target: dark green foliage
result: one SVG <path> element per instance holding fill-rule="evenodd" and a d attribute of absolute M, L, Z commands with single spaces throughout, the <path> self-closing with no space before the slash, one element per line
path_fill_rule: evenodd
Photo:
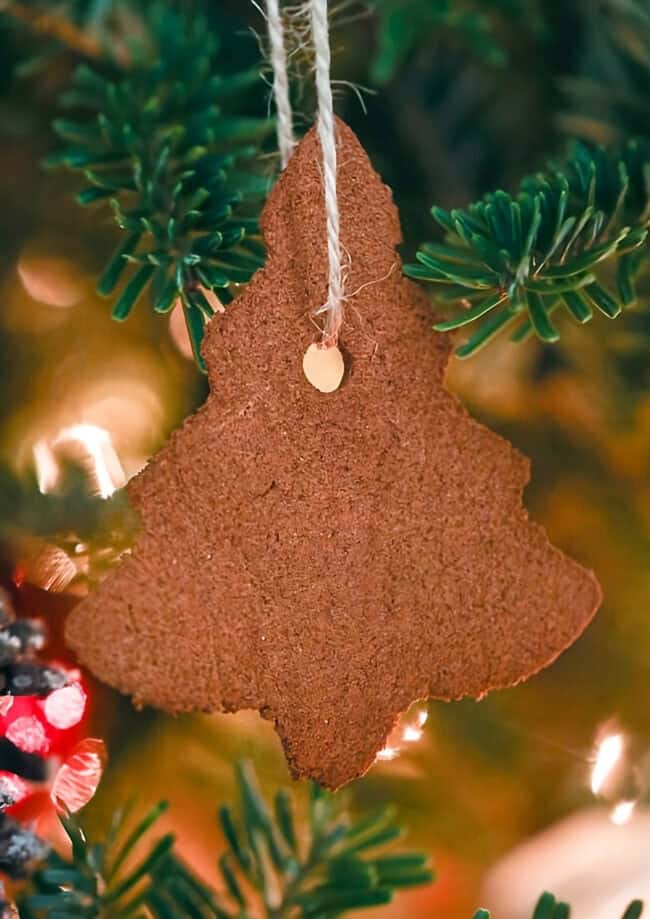
<path fill-rule="evenodd" d="M 532 915 L 532 919 L 569 919 L 570 913 L 570 906 L 566 903 L 558 901 L 552 894 L 546 892 L 542 894 L 535 907 Z M 643 910 L 643 906 L 642 902 L 635 899 L 627 908 L 623 915 L 622 919 L 639 919 Z M 473 919 L 490 919 L 491 915 L 489 911 L 484 909 L 480 909 L 474 914 Z"/>
<path fill-rule="evenodd" d="M 42 493 L 34 476 L 20 478 L 6 465 L 0 462 L 0 538 L 10 539 L 13 532 L 46 538 L 51 538 L 74 532 L 78 538 L 88 539 L 98 532 L 114 528 L 120 522 L 135 524 L 131 516 L 125 494 L 120 491 L 108 500 L 88 493 L 88 481 L 83 471 L 71 466 L 64 469 L 62 487 L 55 493 Z"/>
<path fill-rule="evenodd" d="M 67 816 L 62 821 L 73 850 L 67 859 L 51 851 L 33 876 L 18 902 L 21 919 L 130 919 L 247 919 L 254 914 L 273 919 L 331 919 L 349 911 L 386 904 L 399 889 L 430 883 L 433 879 L 426 856 L 416 853 L 376 854 L 402 834 L 386 809 L 354 821 L 341 810 L 342 795 L 331 795 L 312 784 L 308 812 L 309 833 L 299 840 L 294 825 L 292 796 L 282 789 L 276 794 L 272 811 L 260 793 L 252 767 L 243 763 L 236 766 L 241 815 L 238 820 L 229 806 L 219 808 L 219 819 L 227 848 L 218 861 L 224 895 L 217 895 L 187 867 L 174 852 L 174 837 L 168 833 L 149 842 L 150 831 L 167 807 L 163 801 L 138 822 L 131 824 L 128 808 L 117 813 L 104 841 L 92 845 L 75 819 Z M 535 908 L 531 919 L 569 919 L 569 906 L 544 892 Z M 622 919 L 639 919 L 644 908 L 640 901 L 632 901 Z M 479 909 L 472 919 L 490 919 L 490 911 Z"/>
<path fill-rule="evenodd" d="M 72 559 L 76 558 L 81 547 L 87 555 L 87 567 L 78 575 L 89 583 L 95 583 L 102 579 L 131 545 L 139 523 L 135 513 L 130 509 L 125 491 L 118 491 L 108 499 L 88 494 L 87 473 L 68 464 L 62 468 L 62 480 L 55 493 L 42 494 L 34 476 L 19 476 L 7 466 L 0 462 L 0 540 L 6 547 L 19 546 L 25 538 L 39 537 L 58 547 Z"/>
<path fill-rule="evenodd" d="M 177 864 L 172 853 L 173 838 L 169 833 L 152 844 L 146 855 L 138 860 L 135 866 L 124 867 L 128 855 L 166 808 L 164 803 L 154 808 L 130 833 L 125 826 L 126 811 L 118 811 L 106 841 L 92 846 L 73 817 L 63 817 L 62 823 L 70 841 L 72 850 L 69 859 L 52 852 L 32 877 L 30 888 L 22 897 L 18 904 L 21 917 L 82 917 L 127 916 L 136 915 L 150 894 L 157 888 L 171 883 Z"/>
<path fill-rule="evenodd" d="M 603 0 L 589 7 L 584 26 L 585 32 L 578 73 L 564 79 L 562 84 L 568 96 L 570 109 L 561 116 L 562 126 L 573 135 L 600 142 L 619 142 L 629 137 L 650 137 L 650 8 L 645 0 Z"/>
<path fill-rule="evenodd" d="M 504 64 L 504 54 L 493 33 L 492 24 L 482 7 L 485 3 L 456 3 L 449 0 L 431 0 L 427 4 L 417 0 L 375 0 L 374 4 L 379 22 L 377 51 L 372 67 L 372 76 L 376 82 L 387 83 L 410 54 L 424 41 L 438 35 L 441 29 L 457 30 L 465 41 L 490 63 Z"/>
<path fill-rule="evenodd" d="M 259 82 L 255 70 L 223 77 L 215 72 L 216 43 L 202 16 L 185 17 L 165 5 L 156 4 L 146 16 L 149 40 L 129 49 L 128 61 L 107 66 L 104 73 L 83 64 L 76 72 L 72 88 L 63 96 L 62 103 L 80 114 L 73 119 L 61 118 L 55 122 L 55 130 L 69 145 L 49 158 L 50 165 L 63 164 L 83 172 L 89 184 L 77 196 L 84 206 L 109 199 L 124 237 L 106 266 L 97 286 L 101 295 L 112 295 L 122 285 L 113 307 L 113 317 L 123 321 L 146 290 L 155 312 L 167 313 L 180 297 L 197 363 L 201 364 L 199 350 L 205 325 L 214 309 L 204 292 L 214 290 L 223 304 L 231 302 L 233 286 L 246 281 L 262 263 L 264 252 L 258 234 L 259 201 L 266 193 L 269 180 L 245 166 L 272 125 L 269 120 L 225 115 L 222 107 L 228 98 Z"/>
<path fill-rule="evenodd" d="M 341 814 L 341 796 L 330 795 L 312 784 L 309 811 L 310 838 L 301 845 L 294 828 L 293 805 L 286 792 L 281 791 L 276 795 L 273 814 L 259 793 L 254 775 L 248 766 L 242 764 L 237 770 L 243 813 L 243 829 L 238 831 L 230 808 L 221 808 L 220 821 L 231 851 L 220 860 L 220 870 L 232 897 L 241 904 L 244 889 L 250 884 L 260 892 L 268 916 L 331 916 L 340 912 L 388 902 L 396 889 L 429 883 L 433 877 L 424 855 L 409 853 L 378 855 L 374 852 L 402 834 L 389 811 L 384 810 L 355 822 Z M 239 877 L 247 881 L 243 889 Z"/>
<path fill-rule="evenodd" d="M 138 858 L 130 858 L 167 806 L 161 803 L 132 829 L 127 828 L 126 813 L 119 812 L 105 841 L 91 845 L 74 818 L 62 820 L 73 847 L 69 860 L 52 853 L 33 877 L 31 887 L 19 904 L 20 915 L 26 919 L 89 917 L 155 917 L 159 919 L 185 919 L 189 916 L 218 919 L 245 919 L 253 903 L 262 903 L 266 917 L 332 917 L 346 911 L 388 902 L 397 889 L 431 882 L 432 874 L 423 855 L 407 853 L 377 855 L 373 852 L 401 834 L 387 811 L 353 822 L 341 812 L 341 799 L 313 787 L 309 812 L 309 839 L 298 841 L 294 829 L 292 800 L 284 790 L 276 794 L 274 815 L 261 795 L 252 769 L 246 765 L 236 767 L 243 818 L 236 820 L 229 806 L 220 808 L 219 818 L 228 848 L 218 861 L 226 896 L 217 896 L 174 855 L 174 839 L 169 833 L 142 848 Z"/>
<path fill-rule="evenodd" d="M 499 190 L 466 209 L 448 212 L 434 206 L 433 215 L 445 232 L 444 243 L 424 243 L 417 254 L 418 263 L 403 268 L 408 276 L 440 285 L 440 300 L 454 302 L 464 310 L 435 326 L 442 331 L 480 322 L 478 329 L 456 352 L 460 358 L 473 354 L 504 328 L 513 329 L 512 341 L 522 341 L 534 332 L 542 341 L 555 342 L 560 335 L 551 317 L 561 307 L 580 324 L 589 321 L 595 309 L 612 318 L 635 303 L 635 280 L 641 266 L 648 229 L 650 145 L 641 141 L 629 143 L 619 154 L 577 143 L 562 170 L 554 169 L 524 179 L 516 196 Z M 602 271 L 616 269 L 615 283 L 603 282 Z"/>
<path fill-rule="evenodd" d="M 371 78 L 379 83 L 387 84 L 410 57 L 421 47 L 455 36 L 481 60 L 491 66 L 504 66 L 508 57 L 499 37 L 499 26 L 516 20 L 519 28 L 540 27 L 535 0 L 431 0 L 372 0 L 378 24 L 377 35 L 377 49 L 371 67 Z"/>

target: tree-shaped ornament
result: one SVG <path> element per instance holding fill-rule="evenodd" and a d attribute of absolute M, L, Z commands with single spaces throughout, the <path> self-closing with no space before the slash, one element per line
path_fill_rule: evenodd
<path fill-rule="evenodd" d="M 257 710 L 275 723 L 294 776 L 309 776 L 334 789 L 367 771 L 399 715 L 417 698 L 457 699 L 516 684 L 552 662 L 583 631 L 599 604 L 600 590 L 594 577 L 549 544 L 541 527 L 530 522 L 521 500 L 529 463 L 506 442 L 471 419 L 442 383 L 451 343 L 433 330 L 430 302 L 401 272 L 395 247 L 401 240 L 396 208 L 353 133 L 337 121 L 338 187 L 343 252 L 349 255 L 345 319 L 338 342 L 347 368 L 340 388 L 323 394 L 305 379 L 302 356 L 316 337 L 314 316 L 325 299 L 327 264 L 320 147 L 314 128 L 303 139 L 271 195 L 262 218 L 268 260 L 236 302 L 209 324 L 203 348 L 212 393 L 127 488 L 141 519 L 143 527 L 131 555 L 70 616 L 66 635 L 81 659 L 97 676 L 143 703 L 176 712 Z"/>

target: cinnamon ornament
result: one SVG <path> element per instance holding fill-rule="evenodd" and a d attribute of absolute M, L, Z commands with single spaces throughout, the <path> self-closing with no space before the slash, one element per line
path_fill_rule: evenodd
<path fill-rule="evenodd" d="M 346 372 L 339 389 L 325 394 L 307 382 L 302 367 L 304 353 L 317 334 L 311 316 L 325 300 L 327 265 L 319 142 L 314 129 L 303 139 L 269 199 L 262 219 L 268 262 L 233 305 L 212 320 L 202 346 L 212 394 L 127 488 L 143 529 L 130 556 L 68 618 L 67 638 L 83 662 L 99 677 L 142 703 L 176 712 L 258 710 L 275 724 L 294 775 L 336 788 L 368 770 L 400 713 L 418 698 L 457 699 L 516 684 L 552 662 L 583 631 L 599 604 L 600 590 L 593 576 L 550 545 L 541 527 L 529 521 L 521 500 L 530 465 L 505 441 L 471 419 L 442 383 L 450 348 L 448 337 L 433 332 L 430 302 L 401 272 L 395 248 L 401 238 L 396 208 L 353 133 L 337 121 L 341 239 L 350 260 L 344 321 L 339 341 Z"/>

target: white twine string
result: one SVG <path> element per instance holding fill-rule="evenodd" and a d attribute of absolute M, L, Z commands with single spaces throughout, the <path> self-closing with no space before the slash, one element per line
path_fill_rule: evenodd
<path fill-rule="evenodd" d="M 324 316 L 321 344 L 325 347 L 336 346 L 343 319 L 344 286 L 340 234 L 340 225 L 337 192 L 337 158 L 332 89 L 330 79 L 330 50 L 327 0 L 310 0 L 297 8 L 298 19 L 309 11 L 315 62 L 315 78 L 318 106 L 317 126 L 322 151 L 328 261 L 328 298 L 316 314 Z M 267 20 L 270 49 L 270 58 L 273 71 L 273 90 L 278 119 L 277 134 L 283 168 L 287 164 L 295 146 L 292 121 L 284 30 L 278 0 L 266 0 Z"/>
<path fill-rule="evenodd" d="M 295 140 L 293 132 L 292 113 L 289 92 L 289 85 L 283 24 L 278 0 L 267 0 L 266 4 L 267 12 L 267 24 L 270 48 L 270 56 L 273 72 L 273 92 L 275 100 L 277 115 L 277 133 L 278 145 L 281 157 L 282 168 L 286 167 L 295 146 Z"/>
<path fill-rule="evenodd" d="M 336 346 L 343 319 L 343 276 L 341 256 L 339 209 L 337 195 L 337 157 L 332 92 L 330 80 L 330 54 L 327 0 L 310 0 L 312 35 L 315 54 L 315 75 L 318 105 L 318 131 L 323 157 L 323 172 L 329 271 L 327 301 L 317 313 L 325 315 L 322 339 L 322 344 L 327 347 Z"/>

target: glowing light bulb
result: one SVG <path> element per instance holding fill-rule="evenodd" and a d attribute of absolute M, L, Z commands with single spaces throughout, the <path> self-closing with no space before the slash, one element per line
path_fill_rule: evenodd
<path fill-rule="evenodd" d="M 591 789 L 594 795 L 599 794 L 621 759 L 624 751 L 624 739 L 622 733 L 606 734 L 598 744 L 591 774 Z"/>
<path fill-rule="evenodd" d="M 617 826 L 623 826 L 629 822 L 640 799 L 644 796 L 647 789 L 647 778 L 639 763 L 635 762 L 628 750 L 631 742 L 627 735 L 616 729 L 612 729 L 612 722 L 600 730 L 596 745 L 590 780 L 591 791 L 610 806 L 609 820 Z"/>
<path fill-rule="evenodd" d="M 28 254 L 22 254 L 17 269 L 24 288 L 31 298 L 47 306 L 63 308 L 74 306 L 84 297 L 87 284 L 82 274 L 73 262 L 59 256 Z"/>
<path fill-rule="evenodd" d="M 418 705 L 402 716 L 388 738 L 387 745 L 376 755 L 376 760 L 380 762 L 392 761 L 397 758 L 406 745 L 420 741 L 423 735 L 423 729 L 428 717 L 427 709 Z"/>
<path fill-rule="evenodd" d="M 407 726 L 403 732 L 403 738 L 404 742 L 415 742 L 421 739 L 423 731 L 419 727 L 411 726 Z"/>
<path fill-rule="evenodd" d="M 32 450 L 38 487 L 41 494 L 49 494 L 55 489 L 59 481 L 60 475 L 60 466 L 49 444 L 44 439 L 40 439 L 33 445 Z"/>
<path fill-rule="evenodd" d="M 623 800 L 616 804 L 612 809 L 610 813 L 610 819 L 616 826 L 622 826 L 629 822 L 632 816 L 638 802 L 635 800 Z"/>
<path fill-rule="evenodd" d="M 103 498 L 109 498 L 125 481 L 125 474 L 116 453 L 109 433 L 104 429 L 98 426 L 90 424 L 77 424 L 65 428 L 61 431 L 53 442 L 54 446 L 70 444 L 80 446 L 90 467 L 91 472 L 95 478 L 98 494 Z"/>
<path fill-rule="evenodd" d="M 78 574 L 77 566 L 65 551 L 60 547 L 34 539 L 25 542 L 24 548 L 26 555 L 22 561 L 22 573 L 24 580 L 38 586 L 47 591 L 63 592 Z"/>
<path fill-rule="evenodd" d="M 427 710 L 423 708 L 415 713 L 412 723 L 408 720 L 403 727 L 402 736 L 403 743 L 412 743 L 421 740 L 423 733 L 423 728 L 426 723 L 428 716 Z"/>
<path fill-rule="evenodd" d="M 376 757 L 377 761 L 390 761 L 395 759 L 398 755 L 399 751 L 393 747 L 388 746 L 379 751 Z"/>

